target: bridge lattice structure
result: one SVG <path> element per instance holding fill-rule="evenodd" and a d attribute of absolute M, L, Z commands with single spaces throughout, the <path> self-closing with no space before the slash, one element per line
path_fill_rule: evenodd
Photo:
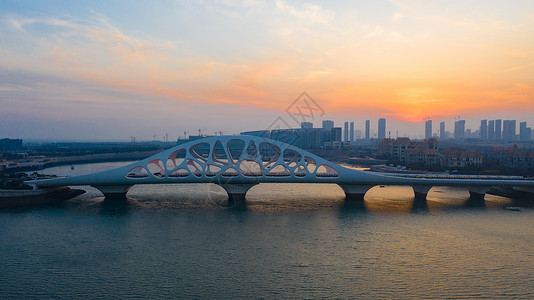
<path fill-rule="evenodd" d="M 239 135 L 209 137 L 184 143 L 142 160 L 119 168 L 96 173 L 76 176 L 29 181 L 28 183 L 41 188 L 66 185 L 71 186 L 90 185 L 100 190 L 107 197 L 124 197 L 130 188 L 135 184 L 211 183 L 218 184 L 228 192 L 229 202 L 238 202 L 244 200 L 246 192 L 253 186 L 260 183 L 329 183 L 338 184 L 349 199 L 361 199 L 369 189 L 377 185 L 405 185 L 412 186 L 416 196 L 425 198 L 429 190 L 434 186 L 460 186 L 468 188 L 472 198 L 483 198 L 489 188 L 497 186 L 509 186 L 534 192 L 534 180 L 529 180 L 518 177 L 434 175 L 403 175 L 363 171 L 344 167 L 331 162 L 309 152 L 286 143 L 255 136 Z"/>

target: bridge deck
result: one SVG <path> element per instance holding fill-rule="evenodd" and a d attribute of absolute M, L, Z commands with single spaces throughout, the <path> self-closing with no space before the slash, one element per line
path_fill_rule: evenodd
<path fill-rule="evenodd" d="M 119 168 L 97 173 L 77 176 L 30 181 L 28 183 L 38 187 L 89 185 L 109 189 L 114 186 L 118 190 L 124 190 L 136 184 L 189 183 L 215 183 L 221 185 L 252 185 L 260 183 L 333 183 L 340 185 L 346 191 L 362 191 L 376 185 L 409 185 L 421 193 L 425 193 L 433 186 L 465 186 L 481 194 L 490 187 L 499 186 L 521 187 L 534 190 L 534 179 L 515 176 L 450 175 L 442 174 L 408 174 L 372 172 L 346 168 L 333 163 L 306 151 L 284 143 L 259 137 L 240 135 L 242 136 L 217 136 L 194 141 L 177 146 L 135 163 Z"/>

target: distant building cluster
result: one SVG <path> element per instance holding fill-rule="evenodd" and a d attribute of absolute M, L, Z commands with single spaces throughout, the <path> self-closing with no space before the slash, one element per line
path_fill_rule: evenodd
<path fill-rule="evenodd" d="M 343 127 L 336 127 L 333 120 L 322 120 L 322 128 L 314 128 L 313 122 L 301 122 L 301 128 L 287 129 L 278 129 L 242 132 L 242 134 L 262 136 L 292 144 L 307 149 L 345 149 L 364 144 L 375 143 L 391 137 L 391 131 L 387 131 L 387 122 L 386 118 L 379 118 L 377 124 L 377 131 L 371 132 L 371 120 L 365 120 L 363 131 L 356 128 L 355 122 L 344 122 Z M 466 127 L 466 121 L 458 117 L 454 122 L 453 133 L 446 130 L 446 121 L 439 122 L 439 130 L 433 131 L 433 120 L 427 119 L 424 123 L 424 138 L 428 140 L 435 137 L 441 141 L 450 140 L 457 142 L 479 142 L 498 143 L 521 142 L 529 142 L 534 140 L 532 128 L 527 126 L 527 122 L 519 122 L 519 132 L 517 132 L 517 120 L 481 120 L 479 129 L 473 131 Z"/>
<path fill-rule="evenodd" d="M 22 139 L 16 139 L 2 138 L 4 139 L 0 139 L 0 152 L 9 152 L 18 151 L 22 149 L 23 147 L 23 143 Z"/>
<path fill-rule="evenodd" d="M 520 169 L 534 169 L 534 151 L 527 149 L 520 149 L 515 145 L 511 148 L 495 148 L 490 150 L 487 157 L 494 159 L 498 165 L 505 166 L 509 168 Z"/>
<path fill-rule="evenodd" d="M 454 123 L 453 139 L 457 141 L 472 140 L 476 140 L 488 142 L 527 142 L 533 140 L 533 132 L 531 127 L 527 127 L 527 122 L 519 122 L 519 133 L 517 133 L 517 120 L 503 120 L 499 119 L 493 120 L 485 120 L 481 120 L 479 129 L 473 131 L 470 129 L 466 129 L 465 120 L 456 120 Z M 439 136 L 440 140 L 445 140 L 451 138 L 451 134 L 445 130 L 445 122 L 440 122 Z M 425 124 L 425 138 L 429 138 L 429 134 L 431 134 L 432 128 L 431 120 L 428 120 Z"/>
<path fill-rule="evenodd" d="M 327 147 L 342 147 L 342 128 L 338 127 L 334 127 L 334 122 L 330 120 L 324 120 L 322 124 L 322 128 L 314 128 L 311 122 L 301 122 L 301 128 L 289 129 L 281 129 L 263 130 L 242 132 L 241 134 L 247 135 L 258 136 L 284 142 L 305 149 L 317 149 Z"/>
<path fill-rule="evenodd" d="M 301 128 L 287 129 L 280 129 L 249 131 L 243 132 L 240 134 L 259 136 L 281 141 L 305 149 L 344 149 L 353 145 L 358 141 L 383 140 L 386 136 L 386 119 L 382 118 L 378 120 L 378 139 L 371 137 L 371 124 L 370 120 L 365 120 L 365 133 L 362 137 L 362 131 L 355 128 L 355 122 L 345 122 L 343 127 L 335 127 L 333 120 L 322 120 L 322 128 L 314 128 L 312 122 L 301 122 Z"/>
<path fill-rule="evenodd" d="M 386 138 L 379 142 L 378 146 L 378 150 L 381 156 L 388 158 L 407 165 L 436 166 L 451 168 L 478 167 L 482 166 L 482 155 L 481 153 L 459 148 L 445 149 L 440 152 L 438 140 L 434 138 L 427 139 L 423 141 L 411 141 L 407 136 L 395 139 Z"/>

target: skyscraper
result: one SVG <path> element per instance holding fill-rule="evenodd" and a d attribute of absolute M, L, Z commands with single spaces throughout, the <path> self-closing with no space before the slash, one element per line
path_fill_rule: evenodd
<path fill-rule="evenodd" d="M 331 120 L 323 120 L 322 123 L 322 128 L 325 130 L 332 130 L 334 127 L 334 122 Z"/>
<path fill-rule="evenodd" d="M 340 127 L 335 127 L 331 129 L 332 133 L 332 141 L 336 141 L 341 142 L 342 134 L 342 128 Z"/>
<path fill-rule="evenodd" d="M 350 123 L 346 122 L 344 124 L 344 142 L 348 142 L 349 140 L 349 124 Z"/>
<path fill-rule="evenodd" d="M 386 119 L 384 118 L 380 118 L 378 121 L 378 139 L 381 140 L 385 139 L 386 135 Z"/>
<path fill-rule="evenodd" d="M 527 127 L 527 122 L 520 122 L 520 130 L 519 137 L 520 141 L 529 141 L 531 138 L 531 128 Z"/>
<path fill-rule="evenodd" d="M 427 120 L 425 123 L 425 139 L 430 139 L 432 136 L 432 120 Z"/>
<path fill-rule="evenodd" d="M 480 136 L 481 140 L 487 140 L 488 138 L 488 131 L 487 120 L 481 120 L 480 131 Z"/>
<path fill-rule="evenodd" d="M 313 129 L 313 123 L 309 122 L 301 122 L 301 129 Z"/>
<path fill-rule="evenodd" d="M 503 131 L 502 136 L 503 140 L 507 142 L 514 141 L 516 140 L 516 120 L 504 120 L 503 123 Z"/>
<path fill-rule="evenodd" d="M 465 137 L 465 120 L 459 120 L 455 122 L 454 134 L 454 138 L 457 140 L 463 140 Z"/>
<path fill-rule="evenodd" d="M 368 140 L 370 139 L 370 120 L 366 120 L 365 125 L 365 139 Z"/>
<path fill-rule="evenodd" d="M 487 132 L 488 139 L 489 141 L 493 141 L 495 138 L 495 125 L 494 120 L 490 120 L 489 122 L 488 120 L 488 134 Z"/>
<path fill-rule="evenodd" d="M 354 122 L 350 122 L 349 138 L 349 140 L 352 144 L 354 141 Z"/>
<path fill-rule="evenodd" d="M 501 126 L 502 122 L 501 119 L 497 119 L 496 121 L 495 119 L 495 131 L 494 138 L 496 141 L 500 141 L 501 139 L 502 128 Z"/>
<path fill-rule="evenodd" d="M 444 140 L 446 139 L 445 122 L 443 121 L 441 122 L 440 123 L 440 140 Z"/>

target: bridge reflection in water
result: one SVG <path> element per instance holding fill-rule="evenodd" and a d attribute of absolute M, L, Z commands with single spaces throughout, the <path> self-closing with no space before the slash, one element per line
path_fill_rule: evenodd
<path fill-rule="evenodd" d="M 370 172 L 346 168 L 333 163 L 306 151 L 282 142 L 251 136 L 242 135 L 238 136 L 217 136 L 189 142 L 172 148 L 135 163 L 122 167 L 97 173 L 77 176 L 28 181 L 32 185 L 39 188 L 65 185 L 70 186 L 90 185 L 98 189 L 108 198 L 124 198 L 131 187 L 140 184 L 213 183 L 222 187 L 228 195 L 228 205 L 244 203 L 247 190 L 260 183 L 331 183 L 340 185 L 348 201 L 362 201 L 367 191 L 376 186 L 411 186 L 418 201 L 425 200 L 430 189 L 435 186 L 462 187 L 468 189 L 472 203 L 483 202 L 487 191 L 493 187 L 508 187 L 527 192 L 534 192 L 534 180 L 513 176 L 474 176 L 452 175 L 401 174 Z"/>

